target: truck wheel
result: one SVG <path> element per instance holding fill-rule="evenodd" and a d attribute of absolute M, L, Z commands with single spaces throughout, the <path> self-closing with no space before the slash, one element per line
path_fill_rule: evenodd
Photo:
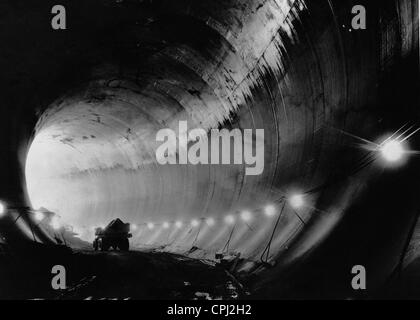
<path fill-rule="evenodd" d="M 108 243 L 106 241 L 102 240 L 101 243 L 101 251 L 108 251 L 109 247 Z"/>
<path fill-rule="evenodd" d="M 129 240 L 127 239 L 122 239 L 119 244 L 119 249 L 122 251 L 128 251 L 129 249 Z"/>

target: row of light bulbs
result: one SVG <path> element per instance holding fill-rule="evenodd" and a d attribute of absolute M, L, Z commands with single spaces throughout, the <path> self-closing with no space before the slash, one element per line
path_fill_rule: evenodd
<path fill-rule="evenodd" d="M 292 194 L 287 200 L 290 206 L 294 209 L 298 209 L 305 205 L 304 196 L 303 194 Z M 200 225 L 200 220 L 204 221 L 209 227 L 216 225 L 216 220 L 211 217 L 206 218 L 198 219 L 192 219 L 189 223 L 192 227 L 196 227 Z M 277 211 L 274 205 L 271 204 L 264 207 L 263 213 L 268 217 L 271 217 L 275 215 Z M 239 216 L 242 221 L 247 222 L 251 221 L 253 218 L 252 212 L 245 210 L 241 212 L 240 211 Z M 157 224 L 152 222 L 140 224 L 146 226 L 150 230 L 154 229 L 156 225 L 161 225 L 164 229 L 168 229 L 171 225 L 169 222 L 165 222 Z M 224 217 L 224 222 L 228 225 L 233 225 L 236 221 L 237 215 L 233 214 L 229 214 Z M 185 223 L 181 221 L 177 221 L 172 223 L 176 228 L 181 228 Z M 131 227 L 133 231 L 137 230 L 138 226 L 132 223 Z"/>

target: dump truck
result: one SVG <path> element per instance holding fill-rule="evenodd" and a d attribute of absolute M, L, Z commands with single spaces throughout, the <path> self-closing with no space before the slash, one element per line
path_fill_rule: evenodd
<path fill-rule="evenodd" d="M 93 242 L 93 247 L 95 251 L 99 250 L 103 251 L 107 251 L 111 248 L 115 250 L 118 249 L 122 251 L 129 251 L 129 238 L 133 237 L 130 231 L 130 224 L 122 222 L 119 218 L 113 220 L 104 228 L 99 228 L 101 227 L 95 229 L 95 239 Z"/>

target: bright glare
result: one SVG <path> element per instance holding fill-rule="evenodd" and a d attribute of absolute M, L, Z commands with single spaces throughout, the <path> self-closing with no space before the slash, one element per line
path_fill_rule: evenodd
<path fill-rule="evenodd" d="M 175 223 L 175 225 L 178 229 L 179 228 L 182 226 L 182 222 L 178 221 Z"/>
<path fill-rule="evenodd" d="M 395 162 L 401 160 L 404 154 L 404 148 L 401 142 L 396 140 L 392 140 L 385 143 L 380 147 L 380 151 L 382 156 L 386 161 L 391 162 Z"/>
<path fill-rule="evenodd" d="M 137 225 L 135 224 L 131 224 L 131 230 L 136 231 L 137 229 Z"/>
<path fill-rule="evenodd" d="M 44 214 L 41 212 L 36 212 L 35 215 L 35 219 L 38 221 L 42 221 L 44 218 Z"/>
<path fill-rule="evenodd" d="M 195 219 L 191 221 L 191 225 L 194 227 L 198 226 L 199 224 L 199 222 Z"/>
<path fill-rule="evenodd" d="M 54 230 L 58 230 L 61 226 L 58 218 L 57 217 L 53 217 L 51 220 L 50 224 L 51 226 Z"/>
<path fill-rule="evenodd" d="M 66 222 L 74 225 L 74 220 L 68 219 L 76 216 L 75 206 L 78 202 L 73 191 L 68 189 L 71 184 L 65 183 L 58 178 L 59 176 L 69 172 L 70 168 L 74 162 L 69 153 L 69 146 L 57 141 L 49 139 L 50 135 L 38 134 L 32 143 L 27 155 L 25 171 L 28 195 L 32 208 L 38 208 L 43 207 L 55 212 L 59 212 L 61 217 Z M 38 213 L 34 218 L 40 222 L 43 218 Z M 78 191 L 81 193 L 87 191 Z"/>
<path fill-rule="evenodd" d="M 5 206 L 1 201 L 0 204 L 0 216 L 4 215 L 4 214 L 6 210 Z"/>
<path fill-rule="evenodd" d="M 294 194 L 289 198 L 289 202 L 292 208 L 296 209 L 301 208 L 304 204 L 304 199 L 303 195 L 299 194 Z"/>
<path fill-rule="evenodd" d="M 270 217 L 274 216 L 274 215 L 276 211 L 275 207 L 272 205 L 268 205 L 264 208 L 264 212 L 266 216 Z"/>
<path fill-rule="evenodd" d="M 213 226 L 215 224 L 215 220 L 212 218 L 208 218 L 207 217 L 206 222 L 209 226 Z"/>
<path fill-rule="evenodd" d="M 232 215 L 227 215 L 224 220 L 226 220 L 224 221 L 228 224 L 231 225 L 235 222 L 235 217 Z"/>
<path fill-rule="evenodd" d="M 251 220 L 252 218 L 252 216 L 250 212 L 248 211 L 243 211 L 241 214 L 241 216 L 242 220 L 246 222 Z"/>
<path fill-rule="evenodd" d="M 163 228 L 166 229 L 170 228 L 169 227 L 169 223 L 168 222 L 164 222 L 163 224 Z"/>
<path fill-rule="evenodd" d="M 150 230 L 154 228 L 154 224 L 152 223 L 148 223 L 147 226 Z"/>

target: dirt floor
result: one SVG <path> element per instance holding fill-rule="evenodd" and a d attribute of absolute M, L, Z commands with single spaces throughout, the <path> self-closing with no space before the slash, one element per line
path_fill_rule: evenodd
<path fill-rule="evenodd" d="M 242 291 L 230 274 L 223 269 L 210 262 L 190 259 L 180 255 L 149 251 L 150 252 L 135 251 L 125 252 L 113 251 L 105 252 L 85 251 L 49 250 L 43 249 L 38 250 L 37 255 L 25 256 L 8 255 L 4 254 L 0 256 L 2 269 L 0 271 L 0 299 L 91 299 L 95 300 L 108 299 L 236 299 L 244 297 Z M 54 276 L 51 272 L 53 265 L 63 265 L 66 270 L 67 286 L 66 290 L 52 290 L 51 281 Z"/>

